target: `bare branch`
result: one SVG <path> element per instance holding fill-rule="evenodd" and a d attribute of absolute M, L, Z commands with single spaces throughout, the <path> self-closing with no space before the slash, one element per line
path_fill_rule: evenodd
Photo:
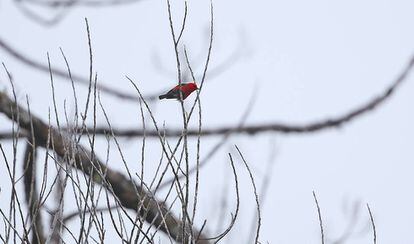
<path fill-rule="evenodd" d="M 414 55 L 407 65 L 390 86 L 386 88 L 383 92 L 366 103 L 359 106 L 346 113 L 332 118 L 324 119 L 320 119 L 315 122 L 307 123 L 300 125 L 295 125 L 291 123 L 279 123 L 277 122 L 271 123 L 241 126 L 225 126 L 217 128 L 203 128 L 200 134 L 198 128 L 188 129 L 186 133 L 187 136 L 198 137 L 199 135 L 204 136 L 209 136 L 224 135 L 229 133 L 234 134 L 241 134 L 254 135 L 267 132 L 274 132 L 286 134 L 305 134 L 319 132 L 326 129 L 339 128 L 345 125 L 367 113 L 372 111 L 377 108 L 390 98 L 393 94 L 407 78 L 414 65 Z M 143 136 L 145 131 L 138 129 L 119 129 L 113 128 L 113 133 L 118 137 L 130 137 Z M 182 129 L 165 129 L 165 137 L 182 137 Z M 96 127 L 96 135 L 106 135 L 110 130 L 104 127 Z M 152 131 L 146 130 L 144 134 L 148 137 L 158 137 L 159 133 L 156 131 Z M 0 133 L 0 139 L 6 139 L 11 138 L 11 135 L 6 133 Z"/>
<path fill-rule="evenodd" d="M 326 243 L 324 241 L 324 232 L 322 218 L 319 204 L 316 196 L 315 191 L 313 191 L 313 195 L 314 199 L 317 209 L 318 216 L 320 228 L 321 236 L 321 242 L 322 244 Z"/>
<path fill-rule="evenodd" d="M 188 13 L 187 3 L 185 0 L 185 7 L 183 20 L 181 28 L 181 30 L 177 39 L 175 43 L 177 46 L 179 43 L 181 38 L 184 31 L 187 17 Z"/>
<path fill-rule="evenodd" d="M 194 137 L 203 136 L 212 136 L 230 134 L 241 134 L 254 135 L 267 132 L 274 132 L 286 134 L 302 134 L 319 132 L 326 129 L 339 128 L 347 124 L 365 114 L 372 111 L 377 108 L 390 98 L 399 87 L 407 78 L 414 65 L 414 55 L 407 65 L 392 84 L 381 93 L 368 102 L 353 109 L 349 112 L 329 119 L 321 119 L 315 122 L 307 123 L 300 125 L 294 125 L 290 123 L 276 123 L 278 122 L 263 124 L 240 126 L 225 126 L 217 128 L 204 128 L 200 134 L 198 129 L 188 129 L 186 135 Z M 144 131 L 139 129 L 120 129 L 112 128 L 114 135 L 118 137 L 140 137 L 144 135 Z M 165 137 L 182 137 L 182 129 L 165 129 Z M 105 135 L 111 131 L 105 127 L 96 127 L 96 135 Z M 158 137 L 159 135 L 157 131 L 152 131 L 146 130 L 145 135 L 148 137 Z M 4 132 L 0 134 L 0 139 L 12 139 L 13 135 L 10 133 Z M 20 137 L 25 135 L 18 134 Z"/>
<path fill-rule="evenodd" d="M 259 243 L 259 237 L 261 225 L 261 215 L 259 198 L 256 185 L 255 182 L 254 177 L 247 162 L 244 157 L 240 150 L 237 146 L 235 146 L 249 174 L 251 181 L 252 186 L 253 186 L 257 210 L 257 227 L 256 231 L 255 244 Z"/>
<path fill-rule="evenodd" d="M 23 2 L 21 1 L 14 1 L 16 7 L 20 9 L 23 14 L 28 18 L 32 20 L 37 23 L 41 24 L 47 27 L 54 26 L 52 25 L 57 25 L 60 21 L 64 19 L 64 18 L 70 10 L 70 8 L 62 7 L 64 8 L 57 9 L 54 11 L 53 16 L 49 17 L 44 17 L 35 10 L 33 10 Z"/>
<path fill-rule="evenodd" d="M 46 1 L 40 0 L 24 0 L 25 3 L 29 3 L 35 5 L 37 5 L 50 8 L 73 7 L 111 7 L 120 5 L 131 4 L 137 3 L 143 1 L 141 0 L 111 0 L 107 1 L 103 0 L 61 0 L 63 1 L 57 0 L 50 0 Z"/>
<path fill-rule="evenodd" d="M 45 72 L 49 73 L 49 69 L 48 65 L 45 65 L 40 62 L 31 59 L 27 57 L 23 54 L 19 52 L 4 41 L 4 40 L 0 39 L 0 47 L 10 55 L 18 60 L 22 63 L 32 68 Z M 54 75 L 65 79 L 70 82 L 72 78 L 76 82 L 83 85 L 89 85 L 89 79 L 83 77 L 79 75 L 73 74 L 71 78 L 66 71 L 56 68 L 50 69 Z M 98 89 L 110 95 L 117 97 L 121 99 L 130 100 L 136 100 L 137 98 L 136 96 L 118 91 L 108 86 L 100 84 Z M 147 100 L 151 100 L 150 98 Z"/>
<path fill-rule="evenodd" d="M 239 189 L 239 185 L 237 173 L 234 163 L 233 159 L 230 153 L 229 154 L 229 158 L 233 172 L 234 179 L 235 183 L 236 201 L 236 207 L 234 217 L 232 213 L 231 216 L 231 220 L 229 225 L 223 232 L 219 234 L 214 237 L 212 237 L 205 239 L 204 240 L 215 240 L 215 243 L 217 243 L 228 234 L 233 227 L 237 218 L 239 212 L 240 200 Z M 202 240 L 204 239 L 202 238 L 198 238 L 201 240 Z"/>
<path fill-rule="evenodd" d="M 367 208 L 370 216 L 371 226 L 372 224 L 373 236 L 373 243 L 376 244 L 376 238 L 377 240 L 376 232 L 376 228 L 373 216 L 371 210 L 369 206 L 369 204 L 367 204 Z"/>

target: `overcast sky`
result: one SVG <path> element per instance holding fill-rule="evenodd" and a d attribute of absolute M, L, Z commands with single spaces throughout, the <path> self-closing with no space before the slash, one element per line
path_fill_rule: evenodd
<path fill-rule="evenodd" d="M 218 75 L 208 76 L 201 97 L 203 109 L 203 124 L 205 128 L 237 124 L 256 90 L 254 105 L 245 124 L 279 122 L 301 124 L 342 114 L 380 94 L 396 77 L 414 53 L 414 3 L 408 0 L 380 1 L 322 1 L 232 1 L 214 1 L 214 45 L 211 58 L 211 70 L 221 69 Z M 360 210 L 354 228 L 356 236 L 347 243 L 370 243 L 372 238 L 365 204 L 370 203 L 377 227 L 378 243 L 412 243 L 414 170 L 413 129 L 414 79 L 410 77 L 395 94 L 380 108 L 341 127 L 312 134 L 290 135 L 267 133 L 254 136 L 233 136 L 202 172 L 199 212 L 196 219 L 200 227 L 205 218 L 211 219 L 210 233 L 216 231 L 218 220 L 225 219 L 227 223 L 234 208 L 234 195 L 227 152 L 235 153 L 232 145 L 238 145 L 251 166 L 259 187 L 267 172 L 266 168 L 271 154 L 276 151 L 270 184 L 262 208 L 262 228 L 260 240 L 265 243 L 320 243 L 318 218 L 312 194 L 313 189 L 318 196 L 327 237 L 330 241 L 340 237 L 353 217 L 353 207 L 356 203 Z M 34 21 L 25 15 L 22 7 L 27 8 L 46 18 L 52 18 L 61 11 L 43 9 L 29 4 L 19 5 L 12 1 L 1 1 L 0 6 L 0 38 L 32 59 L 47 64 L 46 52 L 50 52 L 53 67 L 65 68 L 59 47 L 63 49 L 69 60 L 73 72 L 88 77 L 88 50 L 84 18 L 89 18 L 94 56 L 94 69 L 98 74 L 99 82 L 131 94 L 135 92 L 125 78 L 125 74 L 136 81 L 144 94 L 152 94 L 177 84 L 175 59 L 165 1 L 146 0 L 114 7 L 75 7 L 65 11 L 59 23 L 47 27 Z M 13 75 L 21 103 L 25 105 L 25 94 L 29 96 L 32 112 L 46 121 L 52 98 L 48 74 L 26 66 L 0 48 L 0 61 L 4 62 Z M 199 80 L 208 45 L 209 1 L 193 1 L 188 3 L 189 13 L 182 41 L 187 47 Z M 243 243 L 249 236 L 255 205 L 248 176 L 237 157 L 241 180 L 241 215 L 230 235 L 231 243 Z M 126 102 L 102 93 L 102 101 L 110 117 L 113 126 L 133 128 L 141 127 L 138 102 Z M 159 101 L 151 104 L 159 124 L 165 123 L 167 128 L 179 128 L 182 120 L 179 103 L 172 101 Z M 129 164 L 135 172 L 139 172 L 141 138 L 120 141 Z M 63 117 L 63 101 L 73 102 L 68 80 L 55 77 L 59 111 Z M 158 140 L 150 140 L 146 153 L 148 180 L 160 154 Z M 0 166 L 2 174 L 0 199 L 9 195 L 9 183 L 3 162 Z M 222 191 L 226 185 L 229 208 L 225 216 L 218 216 Z M 172 5 L 177 29 L 183 14 L 183 3 L 175 0 Z M 114 146 L 109 166 L 125 173 Z M 220 138 L 202 138 L 202 156 L 206 153 Z M 0 89 L 10 90 L 5 73 L 0 71 Z M 5 131 L 11 128 L 11 124 L 4 116 L 0 116 L 0 130 Z M 87 90 L 85 86 L 77 85 L 80 100 L 85 99 Z M 105 140 L 101 140 L 98 155 L 105 158 Z M 105 126 L 104 117 L 100 113 L 98 123 Z M 236 58 L 229 63 L 225 61 L 233 54 Z M 2 141 L 11 153 L 10 144 Z M 0 201 L 2 208 L 9 204 Z M 68 109 L 73 112 L 73 104 Z"/>

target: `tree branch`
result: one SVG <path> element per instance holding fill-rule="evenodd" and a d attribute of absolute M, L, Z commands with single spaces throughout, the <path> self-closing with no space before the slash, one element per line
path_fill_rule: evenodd
<path fill-rule="evenodd" d="M 40 62 L 29 58 L 23 54 L 18 51 L 10 45 L 0 38 L 0 47 L 10 55 L 15 58 L 22 63 L 28 66 L 36 69 L 41 71 L 49 73 L 49 69 L 48 65 L 43 64 Z M 83 85 L 88 86 L 90 82 L 88 81 L 90 80 L 79 75 L 74 74 L 70 77 L 66 71 L 60 69 L 52 68 L 51 71 L 54 75 L 65 79 L 70 82 L 72 77 L 74 81 Z M 100 84 L 98 87 L 99 90 L 113 96 L 123 99 L 128 100 L 132 100 L 136 101 L 137 97 L 134 95 L 124 93 L 116 90 L 108 86 Z"/>
<path fill-rule="evenodd" d="M 188 129 L 186 133 L 189 136 L 196 137 L 200 135 L 203 136 L 213 136 L 229 134 L 241 134 L 254 135 L 267 132 L 275 132 L 287 134 L 299 134 L 319 132 L 323 130 L 341 127 L 358 118 L 378 108 L 387 101 L 407 78 L 414 65 L 414 55 L 403 70 L 392 83 L 389 87 L 387 87 L 384 91 L 367 102 L 341 115 L 331 118 L 318 120 L 314 122 L 302 124 L 303 125 L 298 124 L 275 122 L 272 123 L 241 126 L 226 126 L 215 128 L 203 128 L 200 134 L 198 128 Z M 114 135 L 118 137 L 140 137 L 144 136 L 144 130 L 138 129 L 122 129 L 112 128 Z M 166 137 L 181 137 L 183 133 L 181 129 L 168 129 L 164 131 Z M 106 135 L 112 131 L 108 128 L 104 127 L 96 127 L 95 131 L 97 135 Z M 152 131 L 146 130 L 145 133 L 145 137 L 158 137 L 159 135 L 157 131 L 153 130 Z M 13 135 L 11 133 L 3 132 L 0 135 L 0 140 L 5 139 L 12 139 Z M 92 127 L 86 130 L 75 129 L 71 128 L 75 133 L 79 132 L 92 131 Z M 18 136 L 25 136 L 23 133 Z M 68 128 L 63 128 L 64 130 L 68 130 Z"/>
<path fill-rule="evenodd" d="M 25 3 L 28 3 L 41 6 L 44 7 L 53 8 L 72 7 L 76 7 L 80 6 L 85 7 L 111 7 L 121 5 L 129 4 L 133 4 L 142 1 L 140 0 L 87 0 L 51 0 L 47 1 L 31 0 L 24 0 Z"/>
<path fill-rule="evenodd" d="M 0 112 L 4 114 L 9 118 L 19 124 L 20 127 L 28 131 L 33 127 L 33 135 L 37 146 L 46 147 L 50 144 L 50 149 L 54 150 L 61 158 L 65 158 L 65 155 L 74 155 L 75 163 L 71 165 L 90 177 L 95 182 L 103 185 L 118 198 L 123 207 L 137 211 L 142 204 L 145 207 L 140 209 L 139 214 L 145 217 L 146 221 L 165 233 L 169 233 L 174 240 L 180 243 L 183 239 L 181 230 L 182 222 L 171 214 L 165 204 L 156 200 L 150 193 L 143 189 L 139 185 L 122 174 L 109 168 L 96 157 L 90 158 L 91 152 L 85 148 L 72 141 L 69 136 L 60 134 L 55 128 L 52 128 L 38 118 L 28 113 L 25 109 L 14 103 L 4 92 L 0 92 Z M 14 115 L 15 111 L 19 111 L 18 116 Z M 51 137 L 48 143 L 48 133 Z M 207 242 L 198 242 L 201 243 L 209 243 Z"/>

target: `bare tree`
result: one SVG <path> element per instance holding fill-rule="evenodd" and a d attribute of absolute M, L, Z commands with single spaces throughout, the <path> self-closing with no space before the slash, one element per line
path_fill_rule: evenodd
<path fill-rule="evenodd" d="M 178 128 L 167 128 L 159 122 L 151 105 L 157 100 L 157 95 L 148 95 L 141 91 L 139 83 L 134 78 L 125 77 L 135 92 L 126 93 L 102 83 L 95 70 L 91 32 L 87 19 L 85 19 L 89 51 L 89 73 L 87 77 L 72 73 L 69 63 L 61 48 L 61 53 L 66 65 L 66 70 L 53 68 L 49 56 L 47 66 L 18 51 L 4 40 L 0 38 L 0 48 L 22 64 L 49 74 L 53 103 L 48 115 L 49 121 L 44 121 L 31 110 L 29 99 L 24 103 L 17 98 L 14 84 L 20 82 L 14 80 L 6 65 L 2 64 L 12 89 L 0 92 L 0 112 L 12 122 L 12 129 L 0 133 L 0 146 L 2 162 L 6 165 L 11 192 L 8 210 L 0 209 L 5 228 L 0 237 L 4 243 L 18 242 L 27 243 L 73 243 L 106 242 L 108 233 L 112 231 L 124 243 L 155 243 L 162 238 L 163 242 L 194 243 L 214 243 L 225 240 L 236 223 L 240 208 L 239 174 L 232 154 L 228 154 L 229 169 L 233 177 L 235 206 L 228 224 L 218 234 L 210 231 L 215 228 L 208 219 L 198 223 L 195 217 L 199 210 L 200 171 L 211 159 L 214 154 L 227 143 L 229 137 L 233 135 L 244 135 L 251 136 L 272 132 L 288 134 L 309 134 L 344 126 L 380 107 L 390 98 L 407 78 L 414 65 L 414 56 L 385 90 L 359 106 L 331 118 L 323 118 L 313 122 L 302 124 L 287 123 L 245 124 L 245 119 L 251 109 L 249 105 L 239 123 L 211 128 L 203 128 L 202 109 L 203 86 L 208 78 L 211 55 L 214 51 L 214 29 L 215 23 L 213 7 L 211 2 L 207 56 L 203 62 L 201 79 L 197 80 L 188 51 L 182 43 L 182 38 L 186 28 L 188 11 L 186 3 L 178 30 L 173 20 L 170 1 L 166 1 L 176 65 L 176 83 L 180 85 L 190 79 L 198 84 L 199 88 L 192 103 L 179 99 L 181 109 L 182 125 Z M 48 1 L 26 0 L 16 2 L 26 16 L 46 25 L 57 25 L 68 9 L 78 7 L 100 7 L 141 2 L 137 0 L 113 1 Z M 113 126 L 100 97 L 106 95 L 115 97 L 125 103 L 134 102 L 139 105 L 142 128 L 120 128 Z M 260 234 L 262 213 L 261 202 L 266 193 L 269 178 L 265 176 L 259 192 L 253 172 L 241 150 L 235 146 L 243 167 L 248 173 L 256 206 L 254 222 L 250 237 L 252 243 L 261 243 Z M 65 108 L 63 117 L 58 111 L 54 85 L 56 76 L 70 83 L 75 104 L 75 115 L 72 119 Z M 131 169 L 118 138 L 134 138 L 141 141 L 140 164 L 141 169 L 138 173 Z M 146 142 L 150 138 L 155 138 L 159 143 L 159 158 L 157 169 L 148 181 L 144 178 Z M 60 14 L 50 20 L 43 19 L 26 8 L 27 3 L 55 10 L 60 8 Z M 200 159 L 201 137 L 221 137 L 205 158 Z M 110 150 L 116 150 L 122 159 L 117 164 L 125 167 L 121 173 L 110 167 Z M 326 243 L 322 212 L 315 191 L 313 193 L 319 220 L 322 243 Z M 79 106 L 76 88 L 79 84 L 88 91 L 84 109 Z M 371 210 L 367 204 L 375 244 L 376 240 L 376 228 Z M 97 125 L 98 114 L 105 118 L 104 125 Z M 76 205 L 74 212 L 67 212 L 66 208 L 68 204 Z M 4 144 L 12 141 L 12 151 L 5 150 Z M 75 229 L 67 223 L 78 220 L 79 225 Z M 24 145 L 24 156 L 20 157 L 17 149 Z M 97 146 L 98 141 L 106 143 L 106 149 Z M 223 71 L 219 65 L 214 75 L 219 75 Z M 189 146 L 191 137 L 195 139 L 195 147 Z M 196 121 L 197 127 L 190 127 L 190 121 Z M 22 169 L 22 175 L 18 175 L 18 167 Z M 230 66 L 226 60 L 221 66 Z M 66 202 L 69 194 L 72 202 Z M 48 206 L 52 203 L 56 206 L 52 209 Z M 228 60 L 238 59 L 231 55 Z"/>

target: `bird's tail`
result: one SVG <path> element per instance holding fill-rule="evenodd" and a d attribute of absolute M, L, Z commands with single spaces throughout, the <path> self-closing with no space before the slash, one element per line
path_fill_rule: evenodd
<path fill-rule="evenodd" d="M 164 95 L 160 95 L 159 98 L 160 100 L 164 99 L 168 97 L 165 93 Z"/>

